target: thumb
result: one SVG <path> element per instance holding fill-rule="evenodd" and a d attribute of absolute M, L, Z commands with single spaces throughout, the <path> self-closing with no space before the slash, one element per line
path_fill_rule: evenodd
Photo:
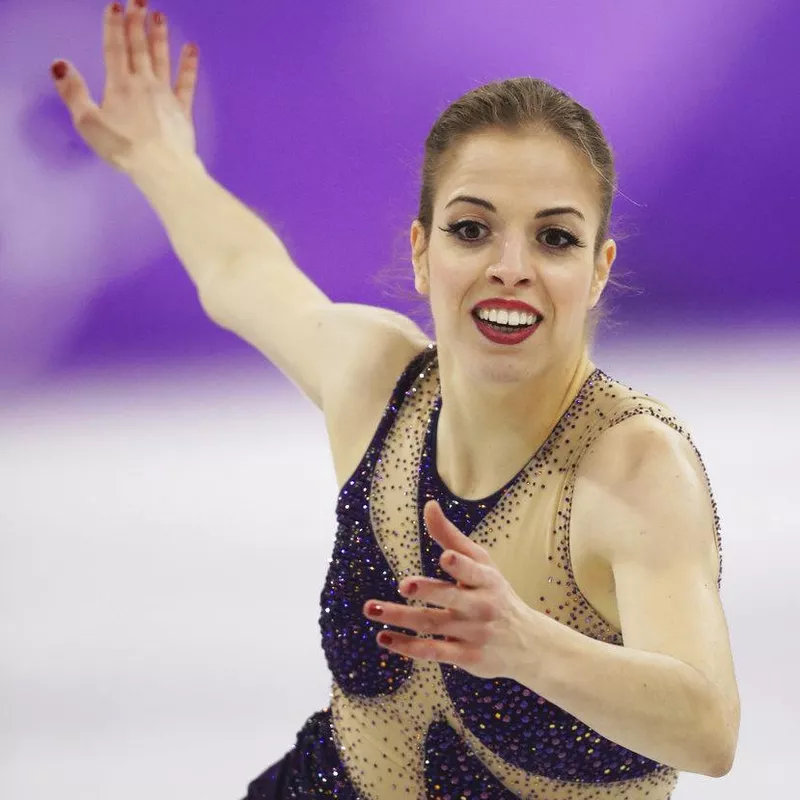
<path fill-rule="evenodd" d="M 122 169 L 119 163 L 119 154 L 125 152 L 126 141 L 109 127 L 101 109 L 93 100 L 83 77 L 68 61 L 57 61 L 52 64 L 51 70 L 58 93 L 69 111 L 74 127 L 91 149 L 118 169 Z"/>
<path fill-rule="evenodd" d="M 434 500 L 430 500 L 424 505 L 423 516 L 428 534 L 439 543 L 443 550 L 451 549 L 467 556 L 482 564 L 490 565 L 492 561 L 486 549 L 474 542 L 459 529 L 445 514 L 439 503 Z"/>
<path fill-rule="evenodd" d="M 429 500 L 424 506 L 423 513 L 423 517 L 427 526 L 440 526 L 449 522 L 438 501 L 434 500 Z"/>
<path fill-rule="evenodd" d="M 423 516 L 428 533 L 433 538 L 445 549 L 451 548 L 462 551 L 465 537 L 458 529 L 446 516 L 438 501 L 430 500 L 424 505 Z"/>
<path fill-rule="evenodd" d="M 67 107 L 73 119 L 76 124 L 83 120 L 98 108 L 91 97 L 85 80 L 78 70 L 67 61 L 55 61 L 51 66 L 51 72 L 59 95 Z"/>

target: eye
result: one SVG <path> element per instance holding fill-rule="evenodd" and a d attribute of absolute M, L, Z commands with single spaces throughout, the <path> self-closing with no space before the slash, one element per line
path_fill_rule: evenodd
<path fill-rule="evenodd" d="M 548 248 L 559 250 L 565 250 L 570 247 L 575 246 L 583 247 L 583 243 L 575 236 L 566 230 L 559 228 L 548 228 L 539 237 Z"/>
<path fill-rule="evenodd" d="M 486 229 L 484 225 L 470 220 L 463 220 L 463 221 L 451 224 L 439 229 L 444 232 L 455 237 L 461 241 L 468 243 L 478 243 L 483 240 L 478 237 L 481 230 Z M 462 235 L 462 232 L 469 232 L 469 235 Z"/>

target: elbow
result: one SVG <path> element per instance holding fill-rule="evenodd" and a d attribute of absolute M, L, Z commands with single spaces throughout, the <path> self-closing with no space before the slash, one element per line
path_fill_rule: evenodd
<path fill-rule="evenodd" d="M 701 741 L 693 737 L 691 744 L 684 742 L 682 757 L 671 762 L 667 760 L 663 762 L 681 771 L 716 778 L 724 777 L 731 771 L 735 756 L 735 744 L 731 744 L 729 739 L 718 732 L 714 737 L 705 735 Z"/>
<path fill-rule="evenodd" d="M 715 778 L 720 778 L 726 776 L 731 770 L 734 762 L 735 754 L 735 746 L 731 747 L 718 748 L 718 752 L 715 753 L 713 757 L 708 760 L 707 766 L 703 769 L 701 774 Z"/>
<path fill-rule="evenodd" d="M 735 758 L 738 740 L 739 718 L 739 710 L 737 702 L 734 706 L 726 707 L 715 714 L 708 714 L 706 718 L 709 724 L 705 726 L 706 757 L 700 773 L 707 776 L 717 778 L 723 777 L 731 771 Z"/>

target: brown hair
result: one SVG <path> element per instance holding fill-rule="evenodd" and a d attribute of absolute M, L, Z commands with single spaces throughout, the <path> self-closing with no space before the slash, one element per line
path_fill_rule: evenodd
<path fill-rule="evenodd" d="M 543 80 L 530 77 L 518 77 L 489 83 L 470 91 L 451 104 L 440 116 L 433 126 L 425 143 L 418 217 L 429 241 L 432 228 L 434 198 L 438 179 L 460 143 L 471 135 L 494 128 L 513 132 L 550 131 L 562 137 L 587 156 L 598 175 L 601 209 L 601 220 L 595 243 L 596 256 L 609 233 L 612 202 L 616 188 L 616 175 L 612 150 L 592 113 L 563 92 Z"/>

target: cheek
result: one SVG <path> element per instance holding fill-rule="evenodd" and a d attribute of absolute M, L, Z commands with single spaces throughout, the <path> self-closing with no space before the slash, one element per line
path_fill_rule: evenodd
<path fill-rule="evenodd" d="M 471 284 L 471 272 L 465 265 L 448 263 L 442 259 L 431 265 L 429 275 L 429 287 L 431 307 L 443 309 L 444 313 L 457 313 L 463 303 L 465 295 L 469 292 Z"/>
<path fill-rule="evenodd" d="M 548 271 L 543 280 L 551 301 L 556 311 L 562 314 L 584 313 L 588 302 L 591 286 L 591 280 L 589 272 L 583 266 L 569 265 L 555 268 Z"/>

